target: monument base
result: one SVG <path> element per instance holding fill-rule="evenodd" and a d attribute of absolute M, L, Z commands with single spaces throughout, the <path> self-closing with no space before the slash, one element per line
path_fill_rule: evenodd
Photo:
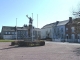
<path fill-rule="evenodd" d="M 32 41 L 32 37 L 27 37 L 29 38 L 25 38 L 24 41 L 25 41 L 28 42 L 26 41 L 31 42 Z M 34 42 L 34 39 L 33 40 Z"/>
<path fill-rule="evenodd" d="M 20 47 L 27 47 L 40 46 L 44 46 L 45 45 L 45 41 L 38 40 L 34 41 L 26 41 L 22 40 L 24 41 L 15 41 L 11 42 L 11 46 L 18 45 Z"/>

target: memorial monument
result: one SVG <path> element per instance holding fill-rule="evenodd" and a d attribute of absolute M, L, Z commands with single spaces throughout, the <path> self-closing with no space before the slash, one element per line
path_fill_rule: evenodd
<path fill-rule="evenodd" d="M 30 16 L 29 18 L 27 14 L 26 16 L 29 20 L 28 33 L 28 38 L 25 39 L 21 41 L 19 40 L 11 42 L 12 47 L 13 45 L 24 46 L 44 46 L 45 45 L 45 41 L 39 40 L 33 40 L 33 27 L 32 22 L 33 24 L 33 20 Z"/>

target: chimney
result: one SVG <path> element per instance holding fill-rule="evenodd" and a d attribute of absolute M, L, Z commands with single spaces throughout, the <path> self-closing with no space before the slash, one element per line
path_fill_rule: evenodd
<path fill-rule="evenodd" d="M 72 17 L 69 17 L 69 22 L 72 23 Z"/>
<path fill-rule="evenodd" d="M 59 22 L 60 21 L 56 21 L 56 26 Z"/>

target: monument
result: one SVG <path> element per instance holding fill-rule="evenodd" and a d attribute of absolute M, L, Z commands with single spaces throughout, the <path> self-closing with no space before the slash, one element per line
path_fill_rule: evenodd
<path fill-rule="evenodd" d="M 44 46 L 45 45 L 45 41 L 37 40 L 33 40 L 33 27 L 32 22 L 33 24 L 33 20 L 30 16 L 29 18 L 27 14 L 26 16 L 29 20 L 28 33 L 28 38 L 25 39 L 21 41 L 19 40 L 11 42 L 12 47 L 13 45 L 17 45 L 22 47 L 23 46 Z"/>
<path fill-rule="evenodd" d="M 29 20 L 28 31 L 28 36 L 25 40 L 24 38 L 24 41 L 33 41 L 33 27 L 32 22 L 33 24 L 33 20 L 30 16 L 29 18 L 27 14 L 26 16 Z"/>
<path fill-rule="evenodd" d="M 29 18 L 27 14 L 26 16 L 29 20 L 28 32 L 28 37 L 32 37 L 32 31 L 33 33 L 32 29 L 33 27 L 32 24 L 33 20 L 30 16 Z"/>

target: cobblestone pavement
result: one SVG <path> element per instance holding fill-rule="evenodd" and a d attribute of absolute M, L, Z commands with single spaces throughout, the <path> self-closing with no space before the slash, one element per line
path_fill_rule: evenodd
<path fill-rule="evenodd" d="M 46 45 L 45 46 L 31 47 L 22 47 L 8 46 L 12 43 L 8 42 L 0 42 L 0 60 L 80 60 L 80 53 L 79 55 L 80 51 L 79 53 L 80 49 L 80 45 L 79 44 L 67 43 L 61 43 L 57 42 L 59 43 L 55 42 L 46 42 Z"/>

